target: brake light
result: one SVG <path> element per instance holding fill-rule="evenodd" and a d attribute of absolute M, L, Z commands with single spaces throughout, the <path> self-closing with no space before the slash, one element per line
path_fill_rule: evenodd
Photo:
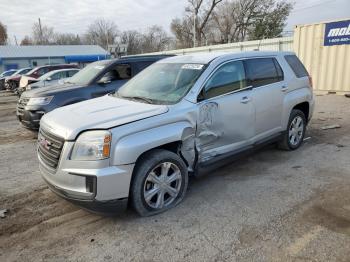
<path fill-rule="evenodd" d="M 310 87 L 313 88 L 313 81 L 311 76 L 308 76 L 309 82 Z"/>

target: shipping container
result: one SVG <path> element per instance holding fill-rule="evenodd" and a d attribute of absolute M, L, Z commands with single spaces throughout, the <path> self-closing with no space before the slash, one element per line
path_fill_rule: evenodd
<path fill-rule="evenodd" d="M 315 91 L 325 92 L 348 93 L 350 90 L 350 19 L 346 20 L 342 20 L 303 25 L 296 25 L 294 32 L 294 51 L 302 61 L 312 77 Z"/>

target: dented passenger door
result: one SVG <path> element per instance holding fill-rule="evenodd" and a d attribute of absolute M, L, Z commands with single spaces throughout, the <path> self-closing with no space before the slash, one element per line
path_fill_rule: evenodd
<path fill-rule="evenodd" d="M 202 101 L 198 103 L 198 115 L 196 135 L 196 147 L 198 152 L 199 162 L 205 162 L 219 156 L 228 155 L 245 147 L 250 145 L 252 139 L 255 133 L 255 112 L 252 100 L 252 90 L 247 84 L 244 67 L 242 61 L 232 61 L 223 64 L 214 72 L 204 86 L 202 91 L 201 98 Z"/>

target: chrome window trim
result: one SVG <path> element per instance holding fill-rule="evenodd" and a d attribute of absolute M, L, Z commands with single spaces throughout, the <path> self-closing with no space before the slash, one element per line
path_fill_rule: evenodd
<path fill-rule="evenodd" d="M 208 81 L 213 75 L 213 74 L 217 72 L 217 70 L 228 63 L 237 61 L 241 61 L 243 62 L 247 60 L 254 59 L 270 58 L 275 59 L 279 64 L 282 70 L 283 70 L 279 62 L 278 61 L 278 56 L 276 55 L 272 55 L 270 56 L 261 56 L 245 57 L 233 59 L 228 60 L 221 63 L 215 67 L 212 71 L 206 78 L 201 85 L 199 89 L 199 91 L 196 95 L 196 104 L 202 103 L 202 102 L 210 100 L 214 98 L 220 97 L 247 90 L 249 89 L 251 90 L 257 88 L 269 86 L 270 84 L 257 87 L 253 87 L 252 85 L 248 86 L 245 88 L 237 90 L 224 94 L 211 98 L 200 101 L 198 101 L 198 98 L 203 89 Z M 271 83 L 273 84 L 285 81 L 285 79 L 282 80 L 277 82 Z M 284 71 L 282 71 L 283 73 L 284 75 Z"/>
<path fill-rule="evenodd" d="M 269 87 L 271 85 L 278 83 L 284 82 L 285 80 L 285 74 L 280 63 L 279 62 L 277 58 L 277 56 L 274 56 L 270 57 L 257 57 L 259 58 L 254 57 L 245 59 L 246 60 L 257 59 L 270 58 L 275 60 L 278 64 L 281 70 L 283 75 L 283 79 L 282 80 L 271 83 L 264 85 L 258 86 L 256 87 L 252 86 L 253 89 L 260 89 L 262 87 Z M 278 74 L 276 66 L 274 65 L 275 69 Z"/>
<path fill-rule="evenodd" d="M 197 104 L 200 104 L 204 102 L 208 102 L 209 100 L 209 102 L 218 98 L 219 98 L 230 95 L 241 92 L 246 91 L 252 91 L 253 89 L 253 87 L 251 86 L 247 86 L 249 87 L 246 87 L 242 89 L 236 90 L 223 94 L 210 98 L 200 101 L 198 102 L 197 100 Z"/>
<path fill-rule="evenodd" d="M 229 63 L 242 61 L 242 62 L 246 59 L 242 58 L 238 58 L 240 59 L 234 59 L 223 62 L 215 67 L 212 71 L 203 82 L 200 88 L 200 90 L 198 94 L 197 95 L 196 103 L 198 104 L 203 102 L 205 101 L 212 100 L 212 99 L 224 96 L 242 91 L 250 88 L 251 90 L 251 86 L 246 87 L 242 89 L 236 90 L 223 94 L 207 99 L 201 100 L 203 101 L 198 101 L 198 97 L 205 87 L 205 86 L 213 75 L 222 67 Z M 246 76 L 246 71 L 245 74 Z M 244 67 L 244 64 L 243 65 Z M 245 71 L 245 68 L 244 69 Z"/>

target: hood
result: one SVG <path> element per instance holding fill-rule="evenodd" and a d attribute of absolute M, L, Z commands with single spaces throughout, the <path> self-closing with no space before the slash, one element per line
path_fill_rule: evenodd
<path fill-rule="evenodd" d="M 46 84 L 46 82 L 44 81 L 37 81 L 30 83 L 31 89 L 29 89 L 29 90 L 41 87 L 46 87 L 50 85 L 50 84 Z M 57 82 L 53 82 L 51 83 L 53 85 Z M 28 91 L 28 86 L 27 89 Z"/>
<path fill-rule="evenodd" d="M 20 79 L 19 87 L 22 88 L 26 87 L 31 81 L 35 80 L 36 79 L 29 76 L 22 76 Z"/>
<path fill-rule="evenodd" d="M 8 78 L 8 80 L 15 81 L 20 81 L 20 80 L 22 76 L 20 75 L 14 75 L 16 76 L 12 76 Z"/>
<path fill-rule="evenodd" d="M 49 85 L 37 89 L 29 90 L 23 93 L 22 96 L 25 97 L 31 98 L 32 97 L 41 97 L 46 96 L 55 95 L 61 92 L 66 92 L 77 88 L 81 88 L 85 86 L 70 84 L 52 84 L 54 85 Z M 36 84 L 37 83 L 33 84 L 36 85 Z"/>
<path fill-rule="evenodd" d="M 67 140 L 74 140 L 79 133 L 86 130 L 97 129 L 107 129 L 150 117 L 165 113 L 169 110 L 166 105 L 154 105 L 138 102 L 122 99 L 107 95 L 99 98 L 89 100 L 75 104 L 59 108 L 49 113 L 44 115 L 40 123 L 41 127 L 59 136 L 63 137 Z"/>

